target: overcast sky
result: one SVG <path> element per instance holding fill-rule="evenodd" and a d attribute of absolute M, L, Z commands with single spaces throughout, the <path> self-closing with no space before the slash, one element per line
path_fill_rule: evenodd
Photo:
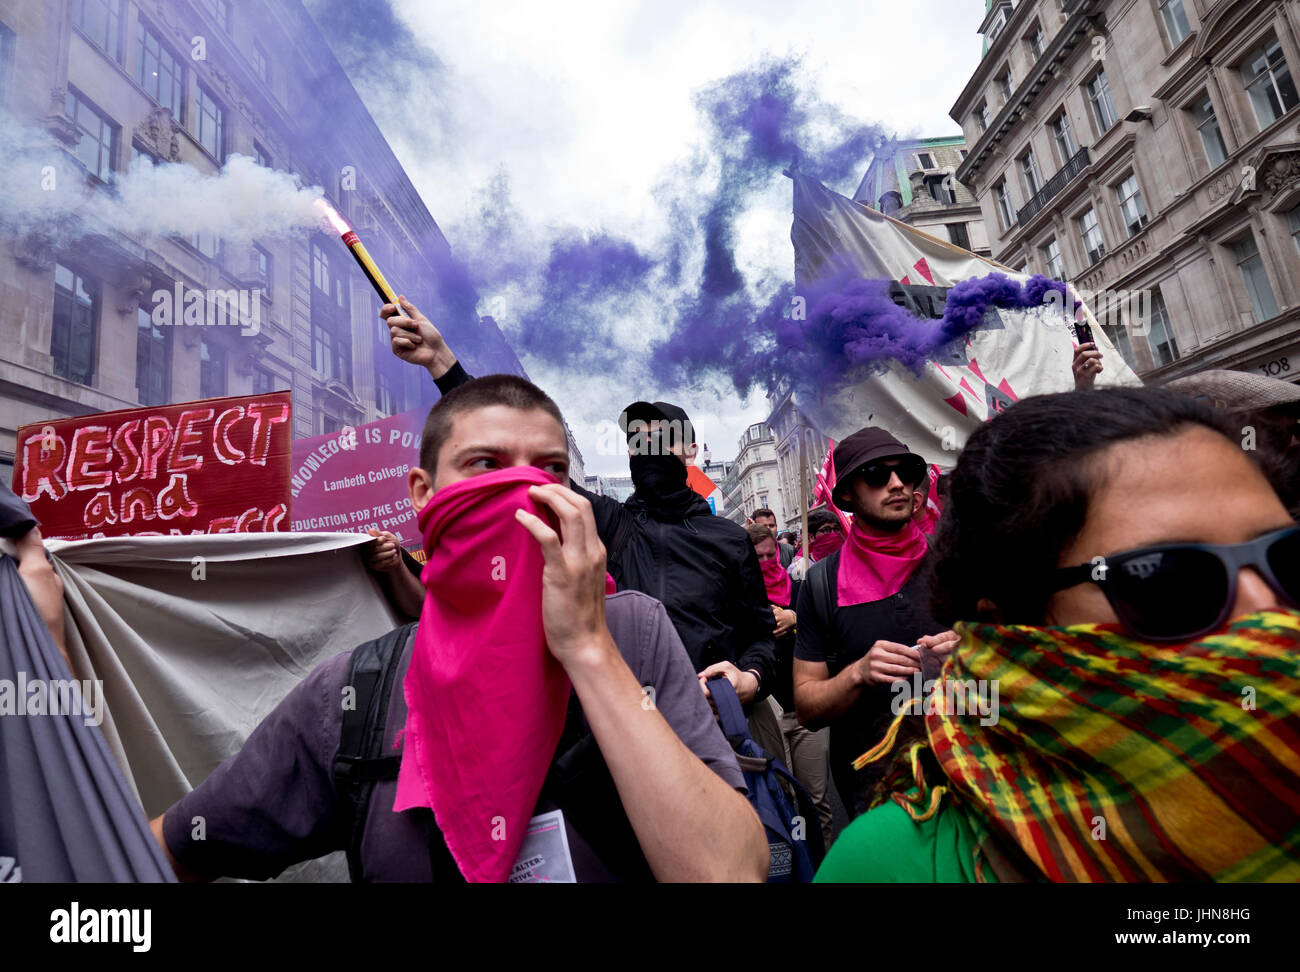
<path fill-rule="evenodd" d="M 983 0 L 872 0 L 850 4 L 837 0 L 642 0 L 482 0 L 391 0 L 393 14 L 423 49 L 396 59 L 402 82 L 385 85 L 369 74 L 356 83 L 453 248 L 472 235 L 482 193 L 493 178 L 505 174 L 515 206 L 538 240 L 565 227 L 609 231 L 636 240 L 664 228 L 652 189 L 701 144 L 702 134 L 690 96 L 703 86 L 753 64 L 764 55 L 801 58 L 807 86 L 854 118 L 887 126 L 902 136 L 959 134 L 947 113 L 980 59 L 981 40 L 975 31 L 984 14 Z M 632 395 L 524 358 L 525 368 L 558 402 L 578 437 L 588 473 L 626 474 L 626 457 L 599 455 L 596 446 L 597 420 L 612 419 Z M 742 221 L 741 268 L 791 275 L 789 191 L 776 189 Z M 728 394 L 683 402 L 715 458 L 733 458 L 744 427 L 767 416 L 769 405 L 760 393 L 745 401 Z M 830 187 L 851 195 L 862 171 L 852 181 Z"/>

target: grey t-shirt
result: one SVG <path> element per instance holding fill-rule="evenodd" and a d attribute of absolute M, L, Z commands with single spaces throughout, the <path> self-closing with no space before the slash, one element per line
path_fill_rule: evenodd
<path fill-rule="evenodd" d="M 242 748 L 167 812 L 163 831 L 170 851 L 183 866 L 201 875 L 264 879 L 273 877 L 292 864 L 346 848 L 349 840 L 348 808 L 341 803 L 333 784 L 332 766 L 339 749 L 342 714 L 341 700 L 351 655 L 349 650 L 321 664 L 259 724 Z M 607 623 L 621 654 L 641 685 L 654 688 L 653 703 L 687 747 L 729 784 L 744 793 L 746 787 L 735 757 L 716 723 L 685 650 L 661 603 L 645 594 L 628 591 L 609 596 L 606 602 Z M 396 780 L 377 783 L 372 795 L 361 850 L 362 869 L 366 881 L 431 881 L 428 810 L 393 813 Z M 610 881 L 628 873 L 603 860 L 600 833 L 585 832 L 566 814 L 564 827 L 577 881 Z M 390 700 L 385 739 L 391 752 L 408 713 L 401 684 L 410 658 L 411 640 L 403 653 Z M 565 801 L 558 793 L 559 803 L 543 797 L 534 813 L 550 812 Z M 204 839 L 194 839 L 197 818 L 202 818 Z"/>

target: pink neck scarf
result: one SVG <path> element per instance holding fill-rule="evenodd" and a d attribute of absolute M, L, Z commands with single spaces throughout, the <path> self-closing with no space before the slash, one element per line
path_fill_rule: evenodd
<path fill-rule="evenodd" d="M 910 520 L 897 534 L 878 536 L 869 534 L 855 517 L 838 563 L 837 580 L 837 605 L 845 607 L 890 597 L 902 588 L 925 555 L 928 549 L 926 538 L 919 527 Z"/>
<path fill-rule="evenodd" d="M 554 478 L 531 466 L 502 469 L 457 482 L 439 491 L 417 516 L 428 560 L 420 577 L 427 591 L 403 688 L 408 707 L 394 811 L 430 807 L 455 861 L 468 882 L 504 882 L 515 862 L 563 728 L 570 689 L 568 677 L 547 648 L 541 616 L 541 580 L 544 561 L 539 545 L 513 515 L 519 506 L 553 523 L 550 511 L 528 498 L 527 487 L 555 482 Z"/>
<path fill-rule="evenodd" d="M 844 542 L 844 534 L 840 532 L 828 532 L 820 535 L 810 541 L 809 546 L 809 558 L 814 563 L 827 557 L 841 549 Z"/>
<path fill-rule="evenodd" d="M 789 607 L 792 584 L 788 572 L 781 566 L 779 556 L 760 561 L 760 566 L 768 598 L 770 602 L 783 607 Z"/>

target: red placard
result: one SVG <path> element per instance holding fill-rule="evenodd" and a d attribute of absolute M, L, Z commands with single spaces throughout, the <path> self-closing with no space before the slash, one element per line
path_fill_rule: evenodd
<path fill-rule="evenodd" d="M 26 501 L 47 538 L 83 539 L 88 537 L 282 531 L 288 529 L 290 504 L 291 392 L 283 391 L 260 395 L 227 397 L 172 405 L 104 412 L 19 427 L 12 488 Z"/>
<path fill-rule="evenodd" d="M 294 532 L 315 531 L 366 532 L 371 528 L 392 532 L 406 549 L 422 560 L 422 542 L 415 513 L 409 499 L 407 477 L 410 467 L 419 463 L 419 448 L 428 408 L 418 408 L 333 434 L 294 441 L 292 485 Z"/>

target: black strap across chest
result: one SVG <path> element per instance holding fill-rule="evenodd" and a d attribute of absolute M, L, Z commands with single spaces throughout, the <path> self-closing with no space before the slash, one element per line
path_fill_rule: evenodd
<path fill-rule="evenodd" d="M 354 689 L 353 705 L 344 707 L 339 750 L 333 769 L 335 788 L 345 809 L 348 829 L 347 856 L 352 881 L 363 882 L 361 849 L 370 802 L 376 783 L 397 778 L 401 756 L 385 752 L 388 707 L 401 658 L 415 626 L 414 621 L 355 649 L 350 662 L 347 685 Z M 576 831 L 600 838 L 599 856 L 607 868 L 624 880 L 653 879 L 600 750 L 585 720 L 576 692 L 571 691 L 561 736 L 542 788 L 541 799 L 558 805 Z M 431 810 L 424 810 L 432 875 L 435 882 L 465 882 L 448 849 Z"/>

